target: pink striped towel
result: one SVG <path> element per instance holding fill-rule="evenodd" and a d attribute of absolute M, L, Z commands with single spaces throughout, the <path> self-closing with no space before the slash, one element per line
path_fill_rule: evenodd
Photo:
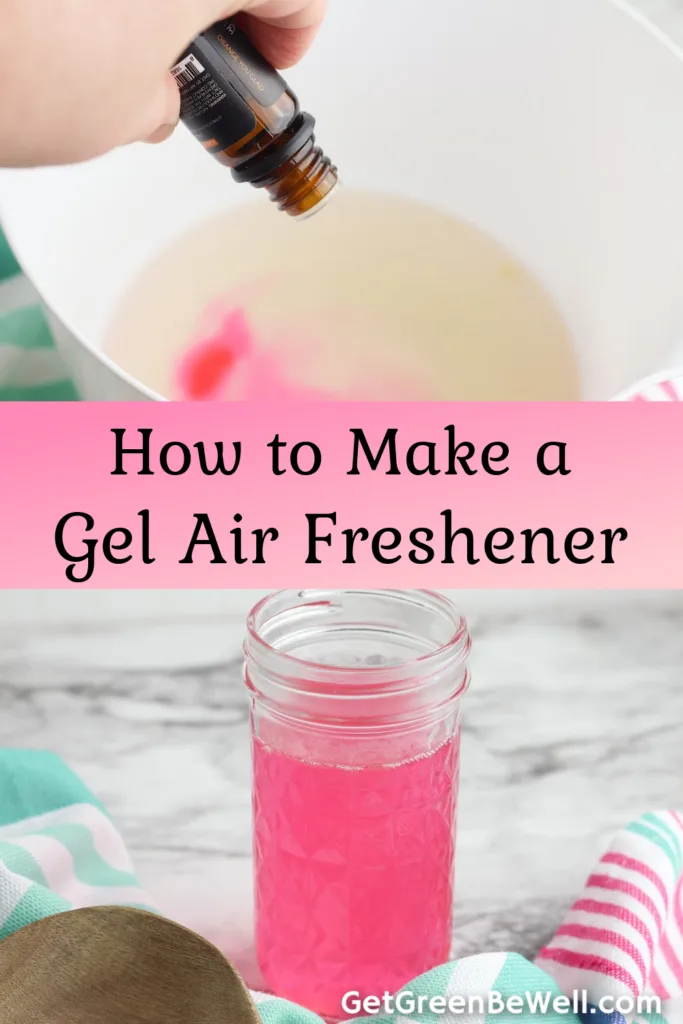
<path fill-rule="evenodd" d="M 683 370 L 678 370 L 646 378 L 633 388 L 618 396 L 617 401 L 676 402 L 683 401 Z"/>
<path fill-rule="evenodd" d="M 683 816 L 673 810 L 647 814 L 619 832 L 587 881 L 585 889 L 548 945 L 540 951 L 535 963 L 555 979 L 564 993 L 585 992 L 589 1004 L 597 1008 L 603 998 L 633 1000 L 650 993 L 661 999 L 663 1015 L 670 1024 L 683 1018 Z M 588 1019 L 599 1024 L 600 1017 L 593 1008 Z M 610 1018 L 616 1024 L 624 1015 L 612 1014 Z"/>

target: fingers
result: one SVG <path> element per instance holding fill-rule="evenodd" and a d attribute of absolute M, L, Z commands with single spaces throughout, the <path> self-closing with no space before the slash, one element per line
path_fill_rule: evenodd
<path fill-rule="evenodd" d="M 281 27 L 294 29 L 311 28 L 317 29 L 323 20 L 326 10 L 326 3 L 322 0 L 245 0 L 240 8 L 262 21 Z"/>
<path fill-rule="evenodd" d="M 278 69 L 286 69 L 298 63 L 308 50 L 318 31 L 318 27 L 298 28 L 287 28 L 261 21 L 255 17 L 251 17 L 248 22 L 247 31 L 255 46 L 268 62 Z"/>
<path fill-rule="evenodd" d="M 326 0 L 246 0 L 248 32 L 256 47 L 268 61 L 278 68 L 287 68 L 297 63 L 309 48 L 323 20 L 326 9 Z M 155 144 L 163 142 L 170 137 L 178 124 L 180 113 L 180 97 L 178 87 L 172 75 L 167 74 L 152 100 L 142 111 L 137 123 L 132 130 L 129 141 L 144 141 Z M 225 0 L 220 0 L 223 16 L 227 16 L 224 5 Z"/>
<path fill-rule="evenodd" d="M 326 12 L 326 0 L 249 0 L 243 7 L 248 19 L 247 30 L 255 46 L 271 64 L 280 69 L 285 69 L 297 63 L 306 53 L 320 28 Z"/>
<path fill-rule="evenodd" d="M 179 29 L 183 38 L 182 48 L 190 42 L 195 36 L 223 18 L 231 17 L 245 5 L 241 0 L 168 0 L 158 6 L 163 13 L 163 21 L 175 34 Z"/>
<path fill-rule="evenodd" d="M 248 21 L 247 30 L 255 46 L 272 65 L 284 69 L 296 64 L 308 50 L 325 16 L 327 0 L 241 0 L 234 0 L 234 6 L 245 12 Z M 180 94 L 173 75 L 167 74 L 152 101 L 143 110 L 131 132 L 129 141 L 143 141 L 154 144 L 163 142 L 172 135 L 179 121 L 180 111 Z M 230 9 L 226 11 L 225 0 L 207 0 L 205 8 L 210 14 L 210 23 L 231 15 Z"/>
<path fill-rule="evenodd" d="M 309 48 L 323 20 L 326 9 L 326 0 L 167 0 L 165 7 L 167 23 L 171 21 L 168 16 L 168 3 L 174 3 L 181 16 L 177 23 L 183 26 L 185 45 L 196 35 L 218 20 L 242 13 L 247 16 L 249 34 L 257 48 L 269 62 L 280 68 L 285 68 L 297 63 Z"/>
<path fill-rule="evenodd" d="M 179 122 L 180 112 L 180 96 L 178 87 L 172 75 L 168 74 L 164 78 L 162 83 L 152 101 L 142 113 L 140 124 L 134 126 L 131 141 L 146 141 L 150 143 L 156 143 L 163 142 L 172 135 Z"/>

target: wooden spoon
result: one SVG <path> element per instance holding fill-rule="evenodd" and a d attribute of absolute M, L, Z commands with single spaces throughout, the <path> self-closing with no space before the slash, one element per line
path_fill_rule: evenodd
<path fill-rule="evenodd" d="M 99 907 L 66 912 L 29 925 L 0 942 L 0 1021 L 4 1024 L 262 1024 L 258 1012 L 237 971 L 213 945 L 183 927 L 147 912 L 123 907 Z"/>

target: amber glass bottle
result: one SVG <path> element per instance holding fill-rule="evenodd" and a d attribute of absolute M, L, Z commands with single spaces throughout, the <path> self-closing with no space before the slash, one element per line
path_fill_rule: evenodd
<path fill-rule="evenodd" d="M 172 70 L 181 91 L 181 120 L 212 155 L 231 170 L 234 179 L 266 190 L 281 211 L 300 218 L 318 211 L 337 185 L 337 170 L 315 142 L 313 117 L 300 110 L 298 99 L 281 76 L 266 62 L 233 20 L 225 20 L 213 26 L 195 39 Z"/>

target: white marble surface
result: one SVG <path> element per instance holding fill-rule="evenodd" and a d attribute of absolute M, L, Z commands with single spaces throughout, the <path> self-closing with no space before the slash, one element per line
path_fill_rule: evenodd
<path fill-rule="evenodd" d="M 455 941 L 459 953 L 506 947 L 531 955 L 555 927 L 612 831 L 643 810 L 670 805 L 683 807 L 683 594 L 471 594 L 457 595 L 470 620 L 474 637 L 473 684 L 465 705 Z M 111 809 L 131 849 L 142 880 L 164 911 L 208 936 L 234 958 L 251 984 L 258 984 L 251 957 L 250 805 L 247 705 L 240 678 L 243 623 L 254 594 L 0 593 L 0 744 L 49 748 L 63 755 Z"/>

